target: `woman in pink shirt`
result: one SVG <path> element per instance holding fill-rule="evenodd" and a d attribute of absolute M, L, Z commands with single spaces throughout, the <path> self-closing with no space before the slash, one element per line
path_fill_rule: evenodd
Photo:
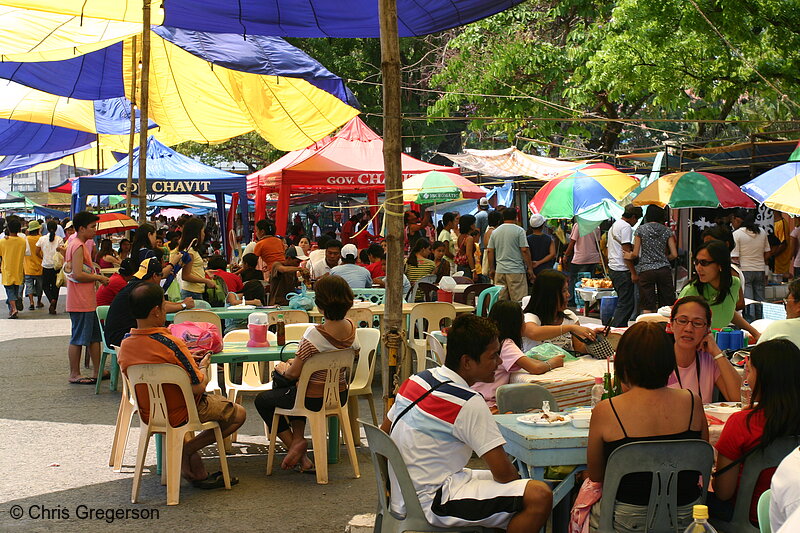
<path fill-rule="evenodd" d="M 501 362 L 494 374 L 494 382 L 490 383 L 477 382 L 472 385 L 473 389 L 481 393 L 493 414 L 497 414 L 496 397 L 496 391 L 498 387 L 509 383 L 512 372 L 525 370 L 531 374 L 543 374 L 555 368 L 563 366 L 563 356 L 557 356 L 545 362 L 527 357 L 521 350 L 522 329 L 524 322 L 522 310 L 518 302 L 506 300 L 500 300 L 491 309 L 489 317 L 498 327 L 498 339 L 500 343 L 500 354 Z"/>
<path fill-rule="evenodd" d="M 671 319 L 666 330 L 674 335 L 674 348 L 678 372 L 673 372 L 668 383 L 668 387 L 689 389 L 697 393 L 703 403 L 713 402 L 713 389 L 716 384 L 727 401 L 738 401 L 740 396 L 741 380 L 737 372 L 719 347 L 710 333 L 710 328 L 712 313 L 709 305 L 704 298 L 697 296 L 686 296 L 676 301 L 672 308 Z"/>

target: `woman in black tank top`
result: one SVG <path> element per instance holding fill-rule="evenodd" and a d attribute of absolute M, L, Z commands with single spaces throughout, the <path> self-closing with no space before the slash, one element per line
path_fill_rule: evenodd
<path fill-rule="evenodd" d="M 645 322 L 635 324 L 624 334 L 618 345 L 614 364 L 616 373 L 623 386 L 624 394 L 600 403 L 594 408 L 590 429 L 587 453 L 587 467 L 590 479 L 596 482 L 603 482 L 608 458 L 615 449 L 631 442 L 689 439 L 708 439 L 708 428 L 701 403 L 692 391 L 667 388 L 667 382 L 676 365 L 671 341 L 660 325 Z M 619 515 L 621 505 L 625 505 L 626 523 L 636 522 L 640 516 L 644 527 L 652 477 L 651 473 L 633 473 L 623 477 L 616 495 L 615 515 Z M 679 522 L 691 523 L 691 504 L 701 496 L 697 472 L 679 472 L 678 483 Z M 592 511 L 592 524 L 599 516 L 599 506 L 595 505 Z"/>

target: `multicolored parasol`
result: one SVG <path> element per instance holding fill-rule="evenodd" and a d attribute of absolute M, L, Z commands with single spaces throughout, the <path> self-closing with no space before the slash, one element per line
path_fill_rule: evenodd
<path fill-rule="evenodd" d="M 638 206 L 647 205 L 668 206 L 672 208 L 732 208 L 736 207 L 751 208 L 755 207 L 753 201 L 749 198 L 733 183 L 720 175 L 704 172 L 687 171 L 664 175 L 643 189 L 640 194 L 633 199 L 633 204 Z"/>
<path fill-rule="evenodd" d="M 403 201 L 424 204 L 442 203 L 457 200 L 484 197 L 487 193 L 466 178 L 454 173 L 435 171 L 429 171 L 412 176 L 403 182 Z"/>
<path fill-rule="evenodd" d="M 764 173 L 742 186 L 741 190 L 758 202 L 763 204 L 772 209 L 794 215 L 800 215 L 800 162 L 789 162 L 772 169 Z"/>
<path fill-rule="evenodd" d="M 599 169 L 576 170 L 566 177 L 555 178 L 546 183 L 536 194 L 529 205 L 531 210 L 548 218 L 570 218 L 606 200 L 618 202 L 639 185 L 635 178 L 620 172 L 615 169 Z"/>
<path fill-rule="evenodd" d="M 113 213 L 109 212 L 99 214 L 100 219 L 97 224 L 97 229 L 96 234 L 101 235 L 103 234 L 118 233 L 138 228 L 138 224 L 133 218 L 121 213 Z"/>

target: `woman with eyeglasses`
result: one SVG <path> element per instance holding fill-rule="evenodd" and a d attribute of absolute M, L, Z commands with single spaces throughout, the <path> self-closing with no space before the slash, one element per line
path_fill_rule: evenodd
<path fill-rule="evenodd" d="M 713 391 L 715 384 L 727 401 L 738 401 L 740 397 L 741 379 L 736 370 L 716 343 L 710 332 L 709 325 L 712 319 L 712 311 L 707 301 L 697 295 L 680 298 L 672 307 L 671 319 L 666 330 L 674 335 L 674 348 L 677 370 L 670 375 L 668 387 L 688 389 L 697 394 L 703 403 L 711 403 L 713 399 Z"/>
<path fill-rule="evenodd" d="M 723 241 L 713 240 L 703 244 L 696 250 L 694 260 L 695 273 L 680 293 L 679 297 L 690 296 L 701 296 L 710 306 L 712 313 L 711 328 L 720 329 L 727 327 L 730 323 L 739 328 L 746 331 L 757 341 L 760 336 L 759 332 L 748 323 L 736 310 L 744 307 L 744 299 L 740 279 L 732 274 L 731 267 L 731 255 L 727 246 Z"/>

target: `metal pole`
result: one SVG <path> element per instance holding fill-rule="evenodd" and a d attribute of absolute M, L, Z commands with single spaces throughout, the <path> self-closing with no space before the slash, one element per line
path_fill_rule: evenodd
<path fill-rule="evenodd" d="M 386 197 L 385 201 L 386 213 L 385 222 L 387 249 L 385 308 L 383 326 L 385 332 L 384 343 L 386 357 L 382 359 L 382 372 L 385 407 L 390 408 L 395 387 L 391 380 L 390 370 L 397 369 L 399 356 L 402 350 L 402 338 L 404 334 L 402 308 L 403 301 L 402 286 L 403 262 L 403 215 L 401 158 L 402 142 L 401 138 L 402 126 L 401 120 L 400 57 L 396 0 L 379 0 L 381 55 L 381 67 L 383 82 L 384 143 L 383 152 Z M 408 376 L 398 375 L 398 383 Z"/>
<path fill-rule="evenodd" d="M 147 190 L 146 173 L 148 130 L 149 71 L 150 65 L 150 27 L 151 13 L 150 0 L 143 0 L 142 59 L 141 88 L 139 106 L 140 113 L 139 150 L 139 169 L 138 192 L 139 202 L 138 209 L 139 214 L 138 218 L 140 224 L 144 224 L 146 220 L 146 194 Z"/>
<path fill-rule="evenodd" d="M 131 70 L 130 109 L 130 125 L 129 140 L 128 163 L 128 170 L 126 186 L 126 215 L 130 217 L 132 212 L 132 194 L 133 172 L 133 153 L 135 144 L 135 136 L 136 122 L 135 117 L 136 95 L 137 63 L 136 57 L 137 51 L 137 37 L 133 35 L 131 49 Z"/>

